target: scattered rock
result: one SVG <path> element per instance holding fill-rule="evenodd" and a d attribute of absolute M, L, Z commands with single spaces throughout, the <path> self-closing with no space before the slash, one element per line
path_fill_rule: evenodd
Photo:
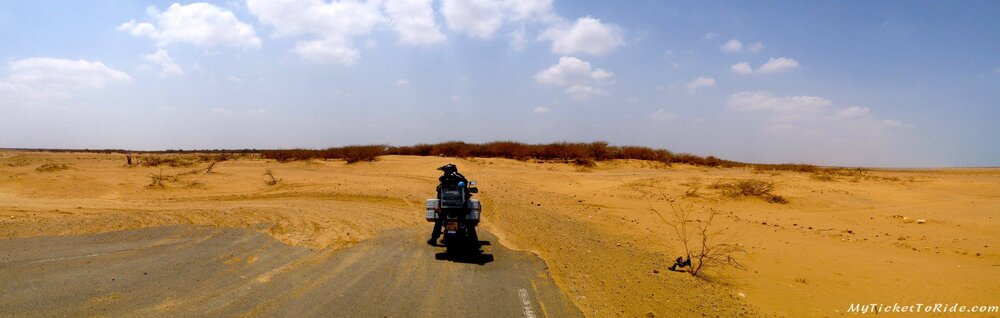
<path fill-rule="evenodd" d="M 738 295 L 737 296 L 740 298 L 746 298 L 746 295 L 744 293 L 740 292 L 736 294 Z"/>
<path fill-rule="evenodd" d="M 919 219 L 917 220 L 916 221 L 917 224 L 922 224 L 926 223 L 926 220 L 922 219 Z"/>
<path fill-rule="evenodd" d="M 655 269 L 654 269 L 651 271 L 655 274 L 659 274 L 660 273 L 659 270 Z"/>

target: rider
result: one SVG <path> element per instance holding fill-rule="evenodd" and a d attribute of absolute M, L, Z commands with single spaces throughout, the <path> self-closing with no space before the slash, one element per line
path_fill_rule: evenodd
<path fill-rule="evenodd" d="M 453 164 L 447 164 L 436 169 L 442 171 L 443 175 L 439 177 L 439 184 L 436 190 L 437 192 L 437 197 L 440 201 L 441 197 L 442 188 L 445 183 L 457 182 L 458 186 L 462 188 L 466 188 L 468 184 L 468 180 L 463 175 L 458 172 L 457 167 Z M 444 216 L 436 218 L 431 238 L 426 242 L 430 245 L 435 245 L 441 234 L 442 220 L 443 222 Z M 471 197 L 471 193 L 464 191 L 466 193 L 465 200 L 466 202 Z"/>

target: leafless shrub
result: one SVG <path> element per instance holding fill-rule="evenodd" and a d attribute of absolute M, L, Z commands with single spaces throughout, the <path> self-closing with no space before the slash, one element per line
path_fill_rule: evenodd
<path fill-rule="evenodd" d="M 734 256 L 746 252 L 741 244 L 733 242 L 735 234 L 726 235 L 725 230 L 716 231 L 712 229 L 714 219 L 722 213 L 714 209 L 706 210 L 707 218 L 696 220 L 693 207 L 677 207 L 671 204 L 672 219 L 668 220 L 657 210 L 652 209 L 663 221 L 672 227 L 677 239 L 682 243 L 688 264 L 678 269 L 673 267 L 673 270 L 687 272 L 694 276 L 698 276 L 706 269 L 718 269 L 730 267 L 740 269 L 746 269 Z"/>
<path fill-rule="evenodd" d="M 699 196 L 698 192 L 700 189 L 700 184 L 696 183 L 691 183 L 685 193 L 685 197 L 697 197 Z"/>
<path fill-rule="evenodd" d="M 140 157 L 140 161 L 141 165 L 155 167 L 165 165 L 172 167 L 188 167 L 194 165 L 195 161 L 187 158 L 171 156 L 158 156 L 155 155 L 151 156 Z"/>
<path fill-rule="evenodd" d="M 209 163 L 209 164 L 205 169 L 205 173 L 208 174 L 212 174 L 215 166 L 219 161 L 213 161 Z"/>
<path fill-rule="evenodd" d="M 264 174 L 265 178 L 265 182 L 269 185 L 274 185 L 278 184 L 281 180 L 281 179 L 275 177 L 271 169 L 269 168 L 265 168 L 265 172 Z"/>
<path fill-rule="evenodd" d="M 810 176 L 810 178 L 814 180 L 828 182 L 835 181 L 835 180 L 834 176 L 828 173 L 822 172 L 817 172 Z"/>
<path fill-rule="evenodd" d="M 44 164 L 34 169 L 38 172 L 54 172 L 58 171 L 67 170 L 71 168 L 70 164 L 56 163 L 47 163 L 49 164 Z"/>
<path fill-rule="evenodd" d="M 150 184 L 145 187 L 147 188 L 165 188 L 164 180 L 168 180 L 169 176 L 164 176 L 161 168 L 158 174 L 151 174 L 153 173 L 148 174 L 151 180 Z"/>
<path fill-rule="evenodd" d="M 729 182 L 717 181 L 711 187 L 718 190 L 725 196 L 732 197 L 758 197 L 770 203 L 775 203 L 784 204 L 789 202 L 786 199 L 778 195 L 773 194 L 774 182 L 752 179 L 742 179 Z"/>
<path fill-rule="evenodd" d="M 373 146 L 351 146 L 343 148 L 343 159 L 349 164 L 363 161 L 368 162 L 374 161 L 385 152 L 385 146 L 377 145 Z"/>

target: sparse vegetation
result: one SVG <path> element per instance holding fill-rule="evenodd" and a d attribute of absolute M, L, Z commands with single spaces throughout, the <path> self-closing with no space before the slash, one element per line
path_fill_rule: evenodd
<path fill-rule="evenodd" d="M 672 219 L 668 220 L 658 210 L 652 209 L 662 220 L 672 227 L 677 238 L 682 245 L 689 264 L 678 270 L 687 272 L 694 276 L 698 276 L 706 269 L 731 267 L 741 269 L 746 269 L 734 256 L 745 252 L 742 245 L 733 242 L 734 235 L 726 235 L 725 230 L 716 231 L 712 229 L 714 218 L 722 213 L 714 209 L 707 210 L 705 219 L 695 219 L 693 207 L 678 207 L 671 204 Z"/>
<path fill-rule="evenodd" d="M 733 197 L 758 197 L 770 203 L 774 203 L 785 204 L 789 202 L 786 199 L 778 195 L 772 193 L 774 186 L 774 182 L 754 179 L 742 179 L 727 182 L 723 181 L 718 181 L 712 184 L 712 188 L 720 191 L 724 196 Z"/>
<path fill-rule="evenodd" d="M 685 192 L 685 197 L 697 197 L 699 196 L 700 184 L 696 183 L 692 183 Z"/>
<path fill-rule="evenodd" d="M 378 156 L 382 155 L 385 150 L 385 146 L 351 146 L 342 148 L 343 158 L 348 164 L 359 162 L 371 162 L 376 160 Z"/>
<path fill-rule="evenodd" d="M 153 188 L 165 188 L 164 180 L 165 181 L 169 176 L 165 177 L 161 168 L 158 174 L 153 174 L 151 173 L 147 175 L 149 176 L 151 180 L 150 184 L 145 187 L 152 189 Z"/>
<path fill-rule="evenodd" d="M 822 172 L 817 172 L 810 176 L 811 179 L 819 181 L 823 181 L 828 182 L 835 181 L 835 180 L 834 176 L 828 173 Z"/>
<path fill-rule="evenodd" d="M 264 173 L 266 185 L 267 184 L 272 186 L 277 184 L 282 180 L 280 179 L 275 177 L 272 170 L 269 168 L 265 168 L 265 173 Z"/>
<path fill-rule="evenodd" d="M 535 159 L 571 163 L 590 168 L 603 160 L 625 159 L 655 161 L 667 164 L 685 164 L 710 167 L 752 167 L 756 169 L 768 170 L 815 171 L 815 166 L 800 164 L 750 164 L 717 158 L 712 156 L 705 157 L 682 153 L 674 153 L 667 150 L 636 146 L 613 146 L 606 142 L 574 143 L 528 144 L 511 141 L 502 141 L 479 144 L 453 141 L 434 144 L 420 144 L 412 146 L 395 146 L 379 145 L 336 147 L 319 150 L 311 149 L 262 150 L 262 157 L 283 162 L 316 159 L 343 159 L 351 163 L 361 161 L 372 161 L 379 156 L 388 155 L 439 156 L 467 158 L 471 157 L 490 158 L 505 158 L 519 160 Z"/>
<path fill-rule="evenodd" d="M 191 158 L 179 156 L 170 156 L 152 155 L 138 158 L 139 164 L 145 166 L 156 167 L 160 166 L 165 165 L 172 167 L 188 167 L 195 164 L 195 158 Z"/>
<path fill-rule="evenodd" d="M 70 164 L 56 163 L 48 163 L 40 166 L 35 169 L 38 172 L 54 172 L 58 171 L 67 170 L 71 168 Z"/>

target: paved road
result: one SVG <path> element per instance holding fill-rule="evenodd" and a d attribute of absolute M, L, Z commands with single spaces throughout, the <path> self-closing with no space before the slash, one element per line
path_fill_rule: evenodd
<path fill-rule="evenodd" d="M 0 316 L 272 316 L 295 317 L 311 316 L 360 317 L 573 317 L 582 315 L 555 286 L 542 261 L 529 253 L 511 251 L 497 244 L 483 246 L 483 253 L 459 259 L 441 258 L 444 248 L 424 245 L 426 227 L 391 231 L 340 252 L 318 251 L 286 246 L 263 234 L 245 229 L 172 226 L 83 236 L 0 239 Z M 480 239 L 495 242 L 495 237 L 483 231 Z"/>

